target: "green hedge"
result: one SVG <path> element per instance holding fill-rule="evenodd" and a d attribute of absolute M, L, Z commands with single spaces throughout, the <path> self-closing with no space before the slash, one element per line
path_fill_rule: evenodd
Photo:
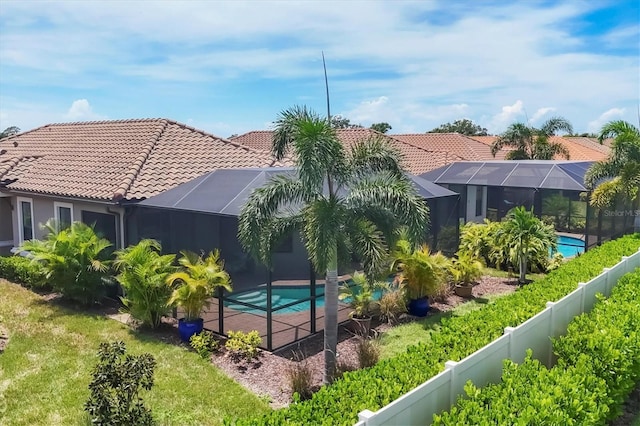
<path fill-rule="evenodd" d="M 554 340 L 554 349 L 559 358 L 556 366 L 549 370 L 530 358 L 531 351 L 523 364 L 519 365 L 506 361 L 501 383 L 479 389 L 468 383 L 465 390 L 469 399 L 459 399 L 457 405 L 448 412 L 434 416 L 434 425 L 483 424 L 558 424 L 601 425 L 619 415 L 623 403 L 640 379 L 640 269 L 623 277 L 614 289 L 610 298 L 597 304 L 591 312 L 577 317 L 570 323 L 566 335 Z"/>
<path fill-rule="evenodd" d="M 44 273 L 38 265 L 33 263 L 28 259 L 21 256 L 14 256 L 6 257 L 0 256 L 0 277 L 12 282 L 18 283 L 30 288 L 41 288 L 46 286 L 46 278 Z"/>
<path fill-rule="evenodd" d="M 410 347 L 406 353 L 382 361 L 372 368 L 345 373 L 343 377 L 330 386 L 323 387 L 310 400 L 293 404 L 287 408 L 275 411 L 265 416 L 246 419 L 225 419 L 226 424 L 252 425 L 309 424 L 353 424 L 358 421 L 357 414 L 364 409 L 376 411 L 444 370 L 444 363 L 449 360 L 459 361 L 502 335 L 506 326 L 517 326 L 545 308 L 546 301 L 556 301 L 575 289 L 579 281 L 587 281 L 601 273 L 603 268 L 612 266 L 621 260 L 621 256 L 632 254 L 640 249 L 640 233 L 609 242 L 578 257 L 556 269 L 543 279 L 524 287 L 514 294 L 498 299 L 495 303 L 460 317 L 452 317 L 443 320 L 440 332 L 432 335 L 431 342 Z"/>

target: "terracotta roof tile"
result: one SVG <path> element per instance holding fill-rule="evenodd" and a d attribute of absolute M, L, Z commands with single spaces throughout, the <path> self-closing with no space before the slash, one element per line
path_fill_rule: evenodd
<path fill-rule="evenodd" d="M 605 159 L 611 149 L 606 144 L 601 146 L 597 140 L 591 138 L 581 137 L 553 136 L 549 139 L 554 142 L 558 142 L 565 146 L 569 152 L 570 160 L 590 160 L 597 161 Z M 473 136 L 472 138 L 481 142 L 489 146 L 491 146 L 497 138 L 497 136 Z M 557 156 L 553 159 L 566 159 L 562 156 Z"/>
<path fill-rule="evenodd" d="M 454 154 L 440 150 L 432 150 L 419 145 L 408 143 L 398 138 L 394 135 L 388 135 L 380 133 L 370 129 L 362 128 L 356 128 L 352 129 L 337 129 L 337 135 L 347 149 L 357 142 L 370 137 L 384 137 L 401 152 L 405 168 L 410 172 L 416 174 L 420 174 L 459 160 L 464 159 Z M 232 141 L 236 142 L 255 149 L 266 151 L 271 151 L 273 132 L 268 130 L 261 131 L 252 131 L 233 138 Z"/>
<path fill-rule="evenodd" d="M 421 133 L 419 134 L 406 134 L 392 135 L 393 137 L 414 145 L 422 147 L 429 150 L 438 151 L 444 151 L 463 160 L 472 161 L 500 159 L 504 159 L 505 151 L 499 151 L 495 157 L 491 154 L 490 149 L 487 145 L 469 137 L 458 133 Z"/>
<path fill-rule="evenodd" d="M 262 167 L 276 165 L 270 155 L 215 136 L 174 121 L 162 119 L 129 120 L 51 124 L 0 141 L 0 148 L 8 151 L 0 156 L 0 182 L 14 181 L 5 185 L 9 189 L 40 193 L 104 200 L 135 199 L 149 197 L 215 169 L 235 167 Z"/>

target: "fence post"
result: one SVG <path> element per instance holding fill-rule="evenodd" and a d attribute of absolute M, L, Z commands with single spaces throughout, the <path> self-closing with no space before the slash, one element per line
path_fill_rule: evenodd
<path fill-rule="evenodd" d="M 555 319 L 556 315 L 555 314 L 555 309 L 554 309 L 556 302 L 552 302 L 548 301 L 546 304 L 546 308 L 550 310 L 550 315 L 548 337 L 549 335 L 548 344 L 547 363 L 546 367 L 551 368 L 553 365 L 553 346 L 551 342 L 551 338 L 554 337 L 554 333 L 556 328 Z"/>
<path fill-rule="evenodd" d="M 608 296 L 610 294 L 612 285 L 611 286 L 610 279 L 610 275 L 609 270 L 610 272 L 611 268 L 606 267 L 602 269 L 605 274 L 605 278 L 606 282 L 605 286 L 607 294 L 606 295 Z"/>
<path fill-rule="evenodd" d="M 368 420 L 372 419 L 374 417 L 375 413 L 367 409 L 365 409 L 358 414 L 359 423 L 363 424 L 363 426 L 367 426 L 368 424 Z"/>
<path fill-rule="evenodd" d="M 509 326 L 504 328 L 504 335 L 509 335 L 509 342 L 508 347 L 509 355 L 509 359 L 513 360 L 514 356 L 514 341 L 513 332 L 515 331 L 515 327 L 511 327 Z"/>
<path fill-rule="evenodd" d="M 624 262 L 624 270 L 625 274 L 629 273 L 630 271 L 628 259 L 629 259 L 629 256 L 622 256 L 622 262 Z"/>
<path fill-rule="evenodd" d="M 578 284 L 578 289 L 580 290 L 581 308 L 581 313 L 584 313 L 585 311 L 585 288 L 587 285 L 587 283 L 581 282 L 580 282 Z"/>
<path fill-rule="evenodd" d="M 457 393 L 456 393 L 455 389 L 457 382 L 455 374 L 455 366 L 459 363 L 455 361 L 446 361 L 445 364 L 445 370 L 449 371 L 450 395 L 450 406 L 452 407 L 455 405 Z"/>

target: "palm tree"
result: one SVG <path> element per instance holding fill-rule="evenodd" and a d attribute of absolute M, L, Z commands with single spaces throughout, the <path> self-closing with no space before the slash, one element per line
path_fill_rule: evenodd
<path fill-rule="evenodd" d="M 573 129 L 570 123 L 566 119 L 559 117 L 555 117 L 546 121 L 539 129 L 528 126 L 522 123 L 515 123 L 509 126 L 505 132 L 501 134 L 491 147 L 491 152 L 494 157 L 499 150 L 506 146 L 514 148 L 514 150 L 508 152 L 505 158 L 511 160 L 526 160 L 530 159 L 545 160 L 551 160 L 557 155 L 562 155 L 569 160 L 569 152 L 561 143 L 549 142 L 550 137 L 561 131 L 569 133 L 573 133 Z"/>
<path fill-rule="evenodd" d="M 604 125 L 600 133 L 599 139 L 601 143 L 608 138 L 614 138 L 611 151 L 607 159 L 593 164 L 587 172 L 585 179 L 587 186 L 594 189 L 591 195 L 590 203 L 595 207 L 602 208 L 610 205 L 620 196 L 637 204 L 638 195 L 640 186 L 640 130 L 631 124 L 620 120 L 610 122 Z"/>
<path fill-rule="evenodd" d="M 173 290 L 166 283 L 167 276 L 177 268 L 172 266 L 176 255 L 161 255 L 161 246 L 159 242 L 147 238 L 135 245 L 116 251 L 115 269 L 120 272 L 115 278 L 121 285 L 124 291 L 124 295 L 121 300 L 133 317 L 139 319 L 146 325 L 156 329 L 160 324 L 162 316 L 167 314 L 170 309 L 167 304 Z"/>
<path fill-rule="evenodd" d="M 526 283 L 526 275 L 529 259 L 539 257 L 542 252 L 546 258 L 550 249 L 555 251 L 557 244 L 555 232 L 552 225 L 547 225 L 534 215 L 533 210 L 527 210 L 522 205 L 509 211 L 504 221 L 498 229 L 496 237 L 500 245 L 507 246 L 510 260 L 519 266 L 519 283 Z"/>
<path fill-rule="evenodd" d="M 35 240 L 25 241 L 18 250 L 29 252 L 34 263 L 40 264 L 53 288 L 64 296 L 84 304 L 90 304 L 99 300 L 105 288 L 106 281 L 109 265 L 107 250 L 111 245 L 110 241 L 98 237 L 92 227 L 80 222 L 73 222 L 69 228 L 61 229 L 56 220 L 51 219 L 41 226 L 48 232 L 45 240 Z"/>
<path fill-rule="evenodd" d="M 245 248 L 266 264 L 270 263 L 270 253 L 280 239 L 294 230 L 299 231 L 311 261 L 317 271 L 326 271 L 324 341 L 325 364 L 324 379 L 327 383 L 332 381 L 336 365 L 338 291 L 337 269 L 339 260 L 349 260 L 352 253 L 362 259 L 366 273 L 375 277 L 386 262 L 389 244 L 394 238 L 396 224 L 407 224 L 412 241 L 422 241 L 428 221 L 428 207 L 416 192 L 401 166 L 399 153 L 381 139 L 371 139 L 357 144 L 347 153 L 329 122 L 305 107 L 294 107 L 281 113 L 276 122 L 272 151 L 277 159 L 282 160 L 290 147 L 297 166 L 296 173 L 280 175 L 271 179 L 266 185 L 254 191 L 243 208 L 239 220 L 239 238 Z"/>
<path fill-rule="evenodd" d="M 193 321 L 199 318 L 204 308 L 210 306 L 210 299 L 219 287 L 232 291 L 230 275 L 224 270 L 224 264 L 217 249 L 203 257 L 187 250 L 179 252 L 183 255 L 178 261 L 183 268 L 182 271 L 172 273 L 165 279 L 170 286 L 179 281 L 179 286 L 174 290 L 168 303 L 169 306 L 177 305 L 185 309 L 185 321 Z"/>

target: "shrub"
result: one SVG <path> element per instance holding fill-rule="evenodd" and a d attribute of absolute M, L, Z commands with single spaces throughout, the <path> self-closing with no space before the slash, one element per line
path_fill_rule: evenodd
<path fill-rule="evenodd" d="M 0 257 L 0 277 L 4 278 L 10 281 L 18 283 L 30 288 L 41 288 L 46 286 L 47 282 L 45 272 L 41 269 L 40 265 L 32 263 L 30 259 L 20 256 L 11 256 L 7 257 Z"/>
<path fill-rule="evenodd" d="M 90 396 L 84 408 L 90 415 L 92 424 L 101 425 L 152 425 L 154 422 L 151 411 L 145 405 L 139 394 L 140 389 L 150 390 L 153 385 L 153 376 L 156 363 L 153 357 L 149 354 L 144 354 L 137 356 L 126 354 L 126 346 L 122 341 L 111 343 L 102 343 L 98 352 L 99 361 L 93 371 L 93 378 L 89 386 Z"/>
<path fill-rule="evenodd" d="M 379 315 L 382 321 L 386 321 L 390 324 L 395 323 L 400 315 L 407 312 L 407 309 L 405 297 L 403 293 L 400 289 L 395 289 L 388 292 L 384 293 L 378 302 Z"/>
<path fill-rule="evenodd" d="M 360 337 L 357 342 L 356 349 L 360 368 L 368 368 L 373 366 L 377 364 L 380 358 L 380 354 L 381 350 L 379 341 L 376 339 L 371 339 Z"/>
<path fill-rule="evenodd" d="M 59 230 L 55 221 L 50 220 L 43 226 L 49 233 L 44 241 L 32 240 L 23 243 L 19 250 L 31 253 L 32 257 L 32 262 L 40 264 L 54 290 L 59 291 L 64 296 L 72 300 L 85 304 L 91 304 L 100 299 L 104 293 L 109 267 L 108 255 L 106 249 L 111 246 L 110 241 L 98 237 L 92 228 L 81 222 L 75 222 L 67 229 Z"/>
<path fill-rule="evenodd" d="M 294 401 L 303 401 L 309 399 L 313 394 L 313 370 L 302 354 L 298 353 L 294 357 L 295 363 L 288 368 L 286 372 L 292 392 Z"/>
<path fill-rule="evenodd" d="M 173 289 L 166 282 L 167 276 L 177 268 L 172 266 L 175 259 L 175 255 L 160 255 L 161 245 L 156 240 L 146 239 L 135 245 L 116 251 L 116 258 L 114 265 L 119 274 L 115 277 L 123 289 L 124 295 L 121 299 L 124 305 L 133 317 L 141 321 L 145 325 L 156 328 L 161 324 L 162 316 L 167 315 L 171 308 L 167 305 Z"/>
<path fill-rule="evenodd" d="M 219 342 L 215 338 L 212 332 L 205 330 L 190 337 L 190 345 L 201 357 L 205 359 L 210 358 L 211 354 L 219 349 Z"/>
<path fill-rule="evenodd" d="M 445 318 L 441 322 L 441 330 L 431 335 L 431 341 L 408 348 L 406 352 L 393 358 L 383 360 L 371 368 L 346 374 L 332 385 L 321 388 L 310 400 L 271 413 L 263 417 L 244 419 L 234 419 L 234 423 L 241 425 L 292 424 L 341 424 L 357 422 L 357 413 L 365 409 L 377 410 L 444 370 L 444 363 L 449 360 L 460 360 L 501 336 L 507 326 L 515 327 L 545 308 L 546 301 L 556 301 L 576 288 L 577 282 L 589 280 L 602 272 L 602 268 L 614 265 L 624 255 L 629 255 L 637 251 L 640 246 L 640 234 L 626 236 L 604 244 L 566 263 L 542 279 L 494 302 L 460 317 Z"/>
<path fill-rule="evenodd" d="M 470 257 L 470 255 L 465 253 L 466 254 L 459 255 L 458 258 L 452 261 L 451 272 L 454 282 L 460 284 L 469 285 L 478 280 L 482 276 L 484 265 L 478 259 Z"/>
<path fill-rule="evenodd" d="M 241 331 L 228 331 L 228 339 L 225 344 L 226 349 L 239 358 L 243 358 L 249 361 L 258 356 L 258 348 L 261 343 L 261 338 L 259 332 L 255 330 L 248 333 L 245 333 Z"/>

